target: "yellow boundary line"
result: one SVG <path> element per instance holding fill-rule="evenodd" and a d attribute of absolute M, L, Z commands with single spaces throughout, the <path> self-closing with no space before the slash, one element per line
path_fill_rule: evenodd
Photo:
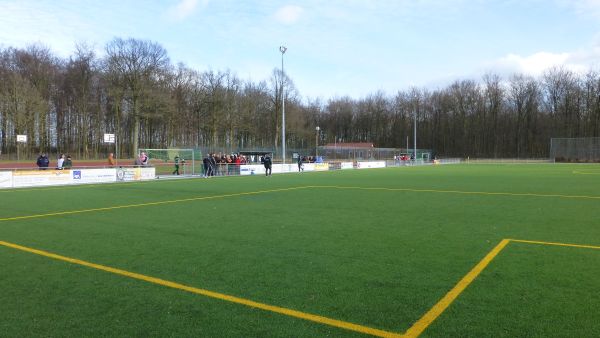
<path fill-rule="evenodd" d="M 573 247 L 577 248 L 594 249 L 600 250 L 600 246 L 585 245 L 573 244 L 563 243 L 553 242 L 537 241 L 525 240 L 513 239 L 509 239 L 509 241 L 514 242 L 530 244 L 546 245 L 553 246 Z"/>
<path fill-rule="evenodd" d="M 27 219 L 55 216 L 74 214 L 121 209 L 159 205 L 170 204 L 184 202 L 215 199 L 238 196 L 256 195 L 261 194 L 275 192 L 296 190 L 309 188 L 307 187 L 292 187 L 290 188 L 286 188 L 267 190 L 229 194 L 210 196 L 205 196 L 163 201 L 141 203 L 108 207 L 86 209 L 56 212 L 52 213 L 39 214 L 1 218 L 0 217 L 0 222 Z"/>
<path fill-rule="evenodd" d="M 504 239 L 495 247 L 470 271 L 441 299 L 403 334 L 390 332 L 352 323 L 281 307 L 258 302 L 242 298 L 182 284 L 149 276 L 64 256 L 3 241 L 0 241 L 0 245 L 7 247 L 34 254 L 115 274 L 204 296 L 243 305 L 250 307 L 281 314 L 305 320 L 379 337 L 400 338 L 412 338 L 417 337 L 431 325 L 479 275 L 504 248 L 511 242 L 530 244 L 582 248 L 600 250 L 600 246 L 585 245 L 551 242 L 511 239 Z"/>
<path fill-rule="evenodd" d="M 466 275 L 437 303 L 423 316 L 408 329 L 405 334 L 406 337 L 417 337 L 450 306 L 450 305 L 475 279 L 479 275 L 510 241 L 506 239 L 504 239 L 493 249 Z"/>
<path fill-rule="evenodd" d="M 578 170 L 573 170 L 573 174 L 590 175 L 600 175 L 600 171 L 586 170 L 588 171 Z"/>
<path fill-rule="evenodd" d="M 446 310 L 446 309 L 469 285 L 510 242 L 514 242 L 530 244 L 556 246 L 580 248 L 593 249 L 600 250 L 600 246 L 585 245 L 549 242 L 513 239 L 504 239 L 493 249 L 466 275 L 458 282 L 456 286 L 452 289 L 422 317 L 410 328 L 405 332 L 405 337 L 410 338 L 417 337 Z"/>
<path fill-rule="evenodd" d="M 507 196 L 532 197 L 549 197 L 560 198 L 583 199 L 600 199 L 600 196 L 576 195 L 548 194 L 522 193 L 496 192 L 467 191 L 453 190 L 418 189 L 406 188 L 394 188 L 372 187 L 346 186 L 310 186 L 316 188 L 350 189 L 363 190 L 372 190 L 391 191 L 414 192 L 443 193 L 454 194 L 477 195 Z"/>
<path fill-rule="evenodd" d="M 46 257 L 103 271 L 159 285 L 181 290 L 200 295 L 243 305 L 250 307 L 281 314 L 318 323 L 380 337 L 386 337 L 395 338 L 402 337 L 402 335 L 347 322 L 281 307 L 258 302 L 234 296 L 224 294 L 181 284 L 174 282 L 154 277 L 89 262 L 19 245 L 3 241 L 0 241 L 0 245 Z"/>
<path fill-rule="evenodd" d="M 156 278 L 63 256 L 6 242 L 0 241 L 0 245 L 48 257 L 101 270 L 161 285 L 256 308 L 354 331 L 382 337 L 417 337 L 434 321 L 443 313 L 446 309 L 511 241 L 530 244 L 549 245 L 584 248 L 600 249 L 600 247 L 596 246 L 511 239 L 504 239 L 493 249 L 438 302 L 403 335 L 324 317 L 235 297 Z M 346 186 L 302 186 L 258 191 L 170 200 L 117 206 L 69 211 L 4 218 L 0 218 L 0 222 L 7 221 L 100 211 L 168 204 L 183 202 L 214 199 L 238 196 L 253 195 L 275 192 L 314 188 L 373 190 L 417 192 L 448 193 L 478 195 L 523 196 L 595 199 L 600 199 L 600 196 L 587 196 L 548 194 L 489 192 L 477 192 L 450 190 L 368 187 Z"/>
<path fill-rule="evenodd" d="M 455 190 L 416 189 L 406 188 L 363 187 L 356 186 L 302 186 L 267 190 L 211 196 L 194 197 L 181 199 L 160 201 L 107 207 L 65 211 L 50 213 L 0 218 L 0 222 L 36 218 L 74 214 L 139 207 L 169 204 L 184 202 L 204 200 L 250 195 L 254 195 L 273 192 L 287 191 L 303 189 L 319 188 L 334 189 L 347 189 L 364 190 L 387 191 L 414 192 L 439 193 L 475 195 L 510 196 L 539 197 L 570 198 L 568 199 L 600 199 L 600 196 L 572 195 L 548 194 L 518 193 L 494 192 L 463 191 Z"/>

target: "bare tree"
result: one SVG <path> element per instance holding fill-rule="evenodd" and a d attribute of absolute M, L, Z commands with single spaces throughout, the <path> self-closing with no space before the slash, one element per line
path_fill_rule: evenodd
<path fill-rule="evenodd" d="M 135 154 L 139 148 L 140 128 L 140 121 L 144 113 L 141 109 L 144 100 L 148 100 L 150 92 L 149 88 L 157 81 L 161 74 L 167 70 L 169 66 L 169 60 L 166 50 L 161 46 L 150 41 L 131 39 L 124 40 L 117 38 L 107 44 L 106 49 L 107 56 L 106 65 L 106 71 L 113 80 L 113 85 L 120 87 L 125 95 L 124 98 L 129 99 L 130 107 L 129 112 L 132 119 L 131 132 L 131 154 Z"/>

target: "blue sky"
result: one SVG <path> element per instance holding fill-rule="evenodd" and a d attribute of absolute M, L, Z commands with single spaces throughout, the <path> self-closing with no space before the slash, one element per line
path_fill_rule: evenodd
<path fill-rule="evenodd" d="M 480 79 L 486 72 L 494 72 L 506 77 L 516 72 L 538 76 L 548 67 L 562 66 L 577 72 L 600 69 L 600 0 L 301 0 L 294 1 L 204 0 L 105 0 L 101 1 L 73 0 L 0 0 L 0 47 L 21 47 L 40 42 L 62 58 L 73 54 L 75 43 L 88 42 L 102 57 L 105 44 L 115 37 L 145 39 L 159 43 L 167 50 L 172 63 L 182 62 L 195 70 L 231 71 L 244 80 L 260 81 L 269 79 L 274 69 L 281 66 L 280 44 L 288 48 L 284 58 L 285 70 L 303 97 L 312 99 L 348 96 L 358 99 L 382 90 L 387 96 L 412 87 L 436 89 L 460 79 Z"/>

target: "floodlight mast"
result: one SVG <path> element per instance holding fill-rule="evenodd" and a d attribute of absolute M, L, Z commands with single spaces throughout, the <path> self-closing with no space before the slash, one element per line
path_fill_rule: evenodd
<path fill-rule="evenodd" d="M 417 115 L 416 115 L 417 113 L 415 109 L 413 113 L 414 115 L 414 142 L 413 147 L 414 145 L 414 150 L 413 155 L 416 162 L 417 156 Z"/>
<path fill-rule="evenodd" d="M 319 136 L 320 128 L 319 126 L 316 126 L 315 131 L 316 129 L 315 140 L 315 162 L 318 155 L 318 140 Z"/>
<path fill-rule="evenodd" d="M 285 105 L 284 82 L 284 64 L 283 57 L 286 51 L 287 51 L 287 47 L 283 46 L 278 47 L 280 51 L 282 56 L 281 63 L 281 84 L 282 106 L 282 163 L 285 164 Z"/>

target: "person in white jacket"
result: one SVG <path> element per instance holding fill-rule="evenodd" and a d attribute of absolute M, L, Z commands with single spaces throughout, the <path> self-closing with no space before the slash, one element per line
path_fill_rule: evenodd
<path fill-rule="evenodd" d="M 59 159 L 58 157 L 57 165 L 56 169 L 59 170 L 63 170 L 63 164 L 65 160 L 65 156 L 64 154 L 60 154 Z"/>

